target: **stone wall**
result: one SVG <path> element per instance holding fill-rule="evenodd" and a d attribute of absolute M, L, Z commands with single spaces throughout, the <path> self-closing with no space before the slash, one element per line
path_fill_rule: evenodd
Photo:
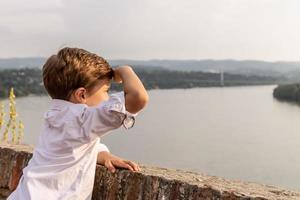
<path fill-rule="evenodd" d="M 153 199 L 164 200 L 169 200 L 185 199 L 189 200 L 198 199 L 212 199 L 216 200 L 220 199 L 229 200 L 241 199 L 245 200 L 256 199 L 300 200 L 300 192 L 294 192 L 274 187 L 259 184 L 236 181 L 229 181 L 218 177 L 210 176 L 192 172 L 149 166 L 140 165 L 142 170 L 139 172 L 133 172 L 123 169 L 119 169 L 114 173 L 109 172 L 104 166 L 97 165 L 93 195 L 93 200 L 102 200 L 107 199 L 111 200 L 118 199 L 125 199 L 132 200 L 136 199 L 143 200 Z M 25 167 L 32 155 L 33 147 L 22 145 L 0 145 L 0 200 L 5 199 L 16 187 L 22 172 L 23 167 Z"/>

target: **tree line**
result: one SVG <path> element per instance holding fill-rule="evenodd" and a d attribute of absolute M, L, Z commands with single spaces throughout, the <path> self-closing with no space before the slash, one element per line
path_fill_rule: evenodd
<path fill-rule="evenodd" d="M 147 89 L 160 89 L 183 88 L 204 87 L 221 86 L 219 73 L 212 73 L 197 71 L 177 71 L 156 67 L 135 66 L 137 67 L 133 67 L 135 71 Z M 48 94 L 47 93 L 43 85 L 41 68 L 23 68 L 21 69 L 5 69 L 0 71 L 0 98 L 6 98 L 9 93 L 9 88 L 14 87 L 16 97 L 26 96 L 30 94 L 41 95 Z M 247 85 L 257 85 L 274 84 L 279 81 L 278 78 L 265 76 L 251 76 L 232 74 L 224 73 L 224 86 Z M 123 86 L 112 84 L 112 90 L 121 90 Z"/>
<path fill-rule="evenodd" d="M 277 99 L 286 101 L 299 102 L 300 102 L 300 84 L 298 83 L 296 84 L 294 84 L 280 85 L 275 88 L 273 92 L 273 96 Z"/>

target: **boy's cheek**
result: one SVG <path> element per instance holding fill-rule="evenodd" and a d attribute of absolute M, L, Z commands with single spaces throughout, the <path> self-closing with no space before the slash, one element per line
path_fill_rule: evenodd
<path fill-rule="evenodd" d="M 103 93 L 99 98 L 99 103 L 104 102 L 102 101 L 107 101 L 109 98 L 109 96 L 107 92 Z"/>

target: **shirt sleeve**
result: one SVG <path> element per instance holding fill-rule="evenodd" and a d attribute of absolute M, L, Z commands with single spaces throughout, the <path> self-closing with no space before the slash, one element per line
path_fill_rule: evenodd
<path fill-rule="evenodd" d="M 133 127 L 135 122 L 135 118 L 138 113 L 131 113 L 126 110 L 125 105 L 125 99 L 124 92 L 119 92 L 117 93 L 111 94 L 108 100 L 103 102 L 95 107 L 89 107 L 87 106 L 84 108 L 80 118 L 81 129 L 85 135 L 92 139 L 96 137 L 100 137 L 109 131 L 116 129 L 123 125 L 127 130 Z"/>
<path fill-rule="evenodd" d="M 110 152 L 107 146 L 104 144 L 100 142 L 99 142 L 97 146 L 98 153 L 99 152 L 106 151 L 106 152 Z"/>

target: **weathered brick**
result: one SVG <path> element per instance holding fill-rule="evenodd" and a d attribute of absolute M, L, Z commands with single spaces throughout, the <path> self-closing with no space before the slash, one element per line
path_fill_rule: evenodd
<path fill-rule="evenodd" d="M 250 183 L 238 181 L 229 181 L 218 177 L 208 176 L 202 174 L 180 170 L 171 169 L 140 165 L 142 171 L 138 172 L 133 172 L 123 169 L 117 169 L 115 173 L 111 173 L 103 166 L 97 164 L 93 193 L 93 200 L 116 200 L 120 199 L 131 200 L 151 200 L 155 199 L 160 200 L 196 200 L 200 199 L 207 200 L 262 200 L 266 199 L 273 200 L 277 199 L 286 200 L 300 200 L 300 192 L 294 192 L 274 187 L 254 183 Z M 0 200 L 4 200 L 16 187 L 23 170 L 32 156 L 33 147 L 24 145 L 0 145 Z"/>

